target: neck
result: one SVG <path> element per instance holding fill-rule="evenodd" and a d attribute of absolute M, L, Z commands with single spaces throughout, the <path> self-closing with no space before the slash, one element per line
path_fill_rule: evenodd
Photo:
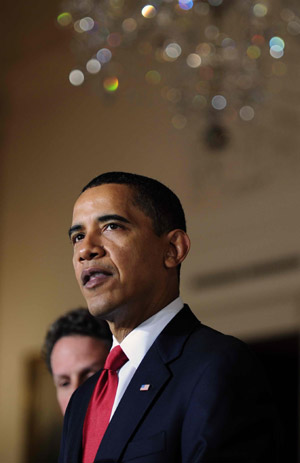
<path fill-rule="evenodd" d="M 113 317 L 107 319 L 110 329 L 113 335 L 120 344 L 126 336 L 138 326 L 146 320 L 152 316 L 157 313 L 169 304 L 179 296 L 179 291 L 178 291 L 167 299 L 160 303 L 152 304 L 147 307 L 143 306 L 143 310 L 142 311 L 140 305 L 137 311 L 122 308 L 119 312 L 119 314 L 115 313 Z M 130 313 L 133 316 L 129 316 Z"/>

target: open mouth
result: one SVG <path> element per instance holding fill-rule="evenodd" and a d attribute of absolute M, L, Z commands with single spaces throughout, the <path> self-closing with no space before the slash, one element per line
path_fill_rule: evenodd
<path fill-rule="evenodd" d="M 113 274 L 111 273 L 106 270 L 98 268 L 91 268 L 83 271 L 81 275 L 81 278 L 83 286 L 87 288 L 92 288 L 96 286 L 104 281 Z"/>

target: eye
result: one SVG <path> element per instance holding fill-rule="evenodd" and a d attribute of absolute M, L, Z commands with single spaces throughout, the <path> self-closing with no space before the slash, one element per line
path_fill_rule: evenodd
<path fill-rule="evenodd" d="M 70 385 L 70 381 L 66 380 L 64 381 L 62 381 L 57 384 L 58 387 L 60 388 L 64 388 L 69 386 Z"/>
<path fill-rule="evenodd" d="M 105 230 L 111 231 L 114 230 L 121 228 L 122 228 L 119 224 L 115 223 L 110 223 L 105 226 Z"/>
<path fill-rule="evenodd" d="M 71 240 L 72 244 L 75 244 L 80 241 L 84 238 L 84 234 L 83 233 L 80 233 L 72 235 Z"/>

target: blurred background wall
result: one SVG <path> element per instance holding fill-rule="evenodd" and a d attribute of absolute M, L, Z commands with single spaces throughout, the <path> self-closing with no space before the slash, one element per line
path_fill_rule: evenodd
<path fill-rule="evenodd" d="M 220 330 L 237 336 L 252 344 L 268 367 L 282 411 L 288 407 L 291 412 L 289 435 L 293 433 L 291 462 L 297 462 L 298 344 L 300 301 L 300 260 L 299 241 L 300 219 L 300 149 L 300 90 L 299 35 L 290 38 L 284 59 L 287 69 L 286 75 L 268 90 L 270 96 L 261 104 L 251 122 L 237 120 L 229 126 L 229 143 L 220 150 L 212 150 L 204 141 L 205 119 L 199 120 L 199 132 L 187 127 L 177 131 L 170 122 L 170 111 L 157 88 L 140 82 L 136 99 L 98 95 L 94 85 L 70 86 L 68 74 L 76 66 L 76 59 L 70 50 L 71 31 L 58 29 L 55 19 L 60 10 L 60 2 L 17 2 L 3 5 L 3 69 L 0 92 L 1 106 L 1 220 L 0 393 L 0 463 L 25 463 L 28 459 L 28 428 L 33 407 L 41 408 L 46 396 L 45 410 L 40 412 L 46 422 L 48 407 L 56 407 L 53 388 L 46 386 L 40 368 L 35 367 L 47 327 L 57 316 L 70 309 L 84 304 L 74 279 L 71 262 L 71 248 L 67 236 L 73 204 L 82 186 L 99 173 L 110 170 L 124 170 L 151 176 L 165 183 L 179 195 L 185 209 L 193 248 L 183 268 L 182 295 L 202 321 Z M 39 388 L 43 389 L 42 399 L 38 397 Z M 274 4 L 283 8 L 278 0 Z"/>

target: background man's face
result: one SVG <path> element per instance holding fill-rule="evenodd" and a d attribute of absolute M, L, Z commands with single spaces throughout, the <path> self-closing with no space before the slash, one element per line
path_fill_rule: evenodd
<path fill-rule="evenodd" d="M 159 302 L 165 289 L 167 276 L 164 264 L 164 258 L 166 247 L 166 238 L 163 234 L 160 238 L 154 233 L 151 219 L 132 203 L 132 191 L 127 185 L 105 184 L 87 190 L 78 198 L 74 208 L 71 238 L 74 249 L 73 263 L 77 280 L 88 305 L 90 312 L 94 315 L 110 316 L 116 309 L 126 314 L 127 319 L 147 311 L 151 307 L 155 307 Z"/>
<path fill-rule="evenodd" d="M 69 401 L 72 394 L 87 378 L 91 376 L 103 367 L 109 351 L 109 349 L 105 343 L 99 339 L 88 336 L 75 335 L 61 337 L 54 345 L 51 355 L 51 365 L 53 378 L 57 393 L 57 399 L 62 412 L 64 414 Z"/>

